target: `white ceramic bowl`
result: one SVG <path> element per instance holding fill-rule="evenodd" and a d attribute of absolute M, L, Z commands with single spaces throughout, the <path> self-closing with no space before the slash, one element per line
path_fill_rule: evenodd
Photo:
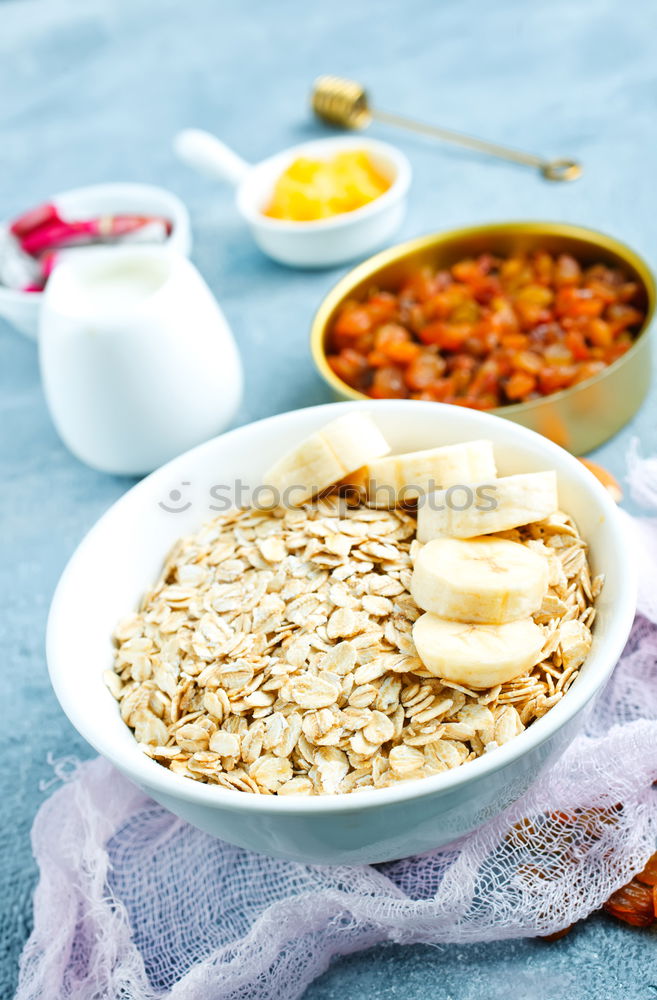
<path fill-rule="evenodd" d="M 191 252 L 191 232 L 188 212 L 181 200 L 166 189 L 150 185 L 131 183 L 105 183 L 70 190 L 53 196 L 49 199 L 58 207 L 65 218 L 73 220 L 93 217 L 106 214 L 148 214 L 164 216 L 172 221 L 172 231 L 163 245 L 186 256 Z M 26 336 L 36 339 L 38 333 L 39 317 L 43 295 L 38 292 L 24 292 L 0 286 L 0 315 Z M 6 231 L 7 223 L 0 223 L 0 230 Z"/>
<path fill-rule="evenodd" d="M 286 265 L 302 268 L 319 268 L 335 266 L 368 254 L 383 244 L 398 228 L 404 216 L 411 177 L 410 163 L 403 153 L 389 144 L 360 136 L 340 136 L 312 141 L 288 149 L 256 165 L 249 165 L 217 138 L 204 131 L 191 129 L 182 132 L 176 137 L 175 150 L 182 160 L 204 174 L 236 184 L 236 203 L 257 244 L 267 255 Z M 263 214 L 271 197 L 275 183 L 291 162 L 301 156 L 326 160 L 337 153 L 350 149 L 365 149 L 379 170 L 393 182 L 385 193 L 361 208 L 330 218 L 314 221 L 299 222 L 274 219 Z"/>
<path fill-rule="evenodd" d="M 635 575 L 621 517 L 606 491 L 575 458 L 541 436 L 509 421 L 476 411 L 433 403 L 389 400 L 324 405 L 276 416 L 232 431 L 182 455 L 135 486 L 108 511 L 84 539 L 63 574 L 52 603 L 47 634 L 47 653 L 51 680 L 62 707 L 83 737 L 152 797 L 183 818 L 215 836 L 256 851 L 311 863 L 351 864 L 372 863 L 414 854 L 450 842 L 496 815 L 525 792 L 544 767 L 564 750 L 581 726 L 587 708 L 602 689 L 622 651 L 633 620 L 636 595 Z M 477 438 L 493 440 L 500 474 L 555 468 L 558 474 L 561 505 L 575 517 L 589 545 L 593 571 L 606 573 L 606 583 L 599 600 L 592 650 L 577 680 L 565 698 L 524 733 L 493 752 L 449 772 L 383 789 L 309 798 L 258 796 L 204 784 L 173 774 L 140 752 L 101 676 L 112 663 L 111 633 L 117 620 L 132 609 L 156 577 L 167 550 L 175 540 L 211 516 L 211 486 L 240 480 L 253 487 L 270 461 L 335 416 L 353 410 L 371 411 L 395 450 L 418 449 Z M 158 504 L 181 510 L 167 514 Z"/>

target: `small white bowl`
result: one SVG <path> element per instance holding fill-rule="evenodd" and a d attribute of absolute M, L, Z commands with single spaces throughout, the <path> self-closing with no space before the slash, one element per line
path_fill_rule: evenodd
<path fill-rule="evenodd" d="M 164 216 L 172 222 L 172 230 L 163 245 L 186 256 L 191 253 L 191 232 L 188 212 L 181 200 L 168 190 L 156 186 L 133 183 L 106 183 L 69 190 L 46 199 L 55 204 L 66 219 L 76 220 L 114 214 L 139 214 Z M 41 292 L 23 292 L 0 285 L 0 315 L 25 335 L 33 339 L 37 339 L 42 296 Z M 6 232 L 8 225 L 0 222 L 0 231 Z"/>
<path fill-rule="evenodd" d="M 417 401 L 385 400 L 324 405 L 283 414 L 229 432 L 182 455 L 135 486 L 104 515 L 79 546 L 63 574 L 52 602 L 47 633 L 47 655 L 51 680 L 62 707 L 82 736 L 152 797 L 178 815 L 215 836 L 249 849 L 304 862 L 338 864 L 374 863 L 422 852 L 452 841 L 495 816 L 523 794 L 545 766 L 563 752 L 582 725 L 586 710 L 603 688 L 624 647 L 633 619 L 636 600 L 635 570 L 623 522 L 607 492 L 578 460 L 545 438 L 507 420 L 469 409 Z M 168 771 L 140 751 L 101 675 L 112 665 L 111 635 L 117 620 L 134 608 L 158 575 L 165 554 L 178 537 L 194 530 L 212 514 L 210 488 L 239 481 L 252 489 L 271 460 L 338 415 L 359 410 L 371 412 L 396 452 L 482 438 L 493 440 L 500 474 L 556 469 L 561 503 L 574 517 L 589 544 L 593 571 L 607 576 L 599 598 L 592 650 L 568 695 L 526 731 L 503 746 L 454 770 L 386 788 L 314 797 L 258 796 L 199 783 Z"/>
<path fill-rule="evenodd" d="M 254 166 L 247 163 L 217 138 L 206 132 L 192 129 L 180 132 L 175 141 L 176 152 L 183 161 L 208 176 L 237 185 L 236 203 L 258 246 L 269 256 L 281 263 L 298 268 L 325 268 L 345 263 L 370 253 L 384 243 L 398 228 L 404 216 L 411 177 L 411 166 L 405 154 L 389 144 L 359 136 L 341 136 L 317 140 L 292 147 Z M 265 215 L 264 211 L 271 198 L 276 181 L 292 162 L 300 156 L 326 160 L 337 153 L 352 149 L 366 150 L 379 170 L 393 182 L 385 193 L 359 209 L 322 220 L 299 222 L 275 219 Z"/>

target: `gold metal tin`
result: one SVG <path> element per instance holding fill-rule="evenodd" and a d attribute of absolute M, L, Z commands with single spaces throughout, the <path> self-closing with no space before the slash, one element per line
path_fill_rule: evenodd
<path fill-rule="evenodd" d="M 343 300 L 364 298 L 371 287 L 395 290 L 411 272 L 425 265 L 440 268 L 449 266 L 461 258 L 487 252 L 504 256 L 541 249 L 554 253 L 567 252 L 583 263 L 605 262 L 622 267 L 631 279 L 639 283 L 646 319 L 631 349 L 601 373 L 572 387 L 526 403 L 512 404 L 489 411 L 537 431 L 577 455 L 591 451 L 608 439 L 633 417 L 648 392 L 651 376 L 651 345 L 650 326 L 655 307 L 656 293 L 654 277 L 644 260 L 626 245 L 603 233 L 569 224 L 532 221 L 488 224 L 424 236 L 385 250 L 356 267 L 335 285 L 322 302 L 313 319 L 310 338 L 312 356 L 320 373 L 340 399 L 365 399 L 369 398 L 346 384 L 332 371 L 326 359 L 325 344 L 334 318 Z"/>

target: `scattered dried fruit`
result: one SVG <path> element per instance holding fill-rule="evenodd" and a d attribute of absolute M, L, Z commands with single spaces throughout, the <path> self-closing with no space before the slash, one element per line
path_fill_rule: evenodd
<path fill-rule="evenodd" d="M 604 905 L 604 910 L 611 915 L 624 922 L 637 927 L 645 927 L 653 925 L 657 920 L 657 852 L 651 856 L 643 870 L 639 873 L 625 886 L 615 892 Z"/>

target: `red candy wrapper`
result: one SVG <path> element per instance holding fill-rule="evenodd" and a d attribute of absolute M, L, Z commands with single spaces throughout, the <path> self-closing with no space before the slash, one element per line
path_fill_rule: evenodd
<path fill-rule="evenodd" d="M 158 223 L 165 237 L 170 231 L 170 223 L 161 217 L 124 215 L 104 216 L 92 219 L 68 222 L 58 219 L 48 220 L 18 238 L 22 249 L 32 256 L 37 256 L 45 251 L 70 246 L 113 241 L 134 233 L 143 228 Z"/>

